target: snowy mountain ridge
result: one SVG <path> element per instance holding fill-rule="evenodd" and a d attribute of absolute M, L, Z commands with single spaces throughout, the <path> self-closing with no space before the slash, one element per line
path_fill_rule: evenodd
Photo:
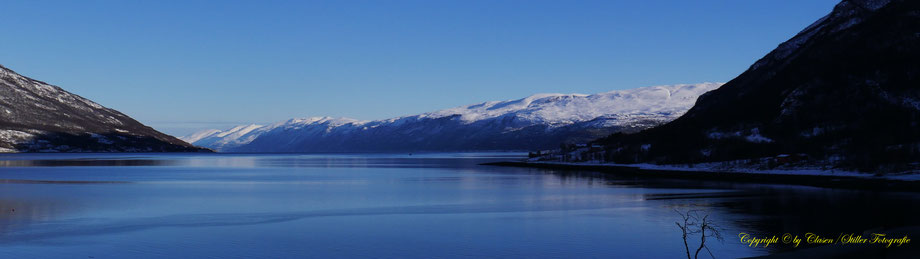
<path fill-rule="evenodd" d="M 533 123 L 554 125 L 559 124 L 569 124 L 593 119 L 607 115 L 624 114 L 673 114 L 685 112 L 695 101 L 698 96 L 704 92 L 717 88 L 721 83 L 702 83 L 644 87 L 625 90 L 617 90 L 595 94 L 537 94 L 524 98 L 515 100 L 486 102 L 467 106 L 457 107 L 419 115 L 422 118 L 426 117 L 439 118 L 454 115 L 460 115 L 463 121 L 469 123 L 513 114 L 520 119 Z"/>
<path fill-rule="evenodd" d="M 483 135 L 484 127 L 493 134 L 510 134 L 525 129 L 535 131 L 528 133 L 554 134 L 558 131 L 571 131 L 573 125 L 586 129 L 653 125 L 674 119 L 688 110 L 694 103 L 699 95 L 719 87 L 722 83 L 702 83 L 647 87 L 594 94 L 538 94 L 515 100 L 485 102 L 414 115 L 371 121 L 364 121 L 346 118 L 316 117 L 292 119 L 264 126 L 256 125 L 242 125 L 226 130 L 205 130 L 180 138 L 196 145 L 226 151 L 270 152 L 316 150 L 316 147 L 298 146 L 316 144 L 318 139 L 335 139 L 343 151 L 384 151 L 386 147 L 376 146 L 369 150 L 349 148 L 340 144 L 364 138 L 356 135 L 370 135 L 391 139 L 412 139 L 428 149 L 440 150 L 437 145 L 430 143 L 434 134 L 455 134 L 457 130 L 466 131 L 477 128 L 479 132 L 469 134 Z M 271 143 L 280 147 L 250 145 L 264 136 L 276 139 Z M 500 146 L 487 145 L 481 148 L 506 149 Z M 457 148 L 466 149 L 464 145 L 451 144 Z M 508 149 L 519 149 L 523 147 L 509 145 Z M 535 126 L 544 127 L 536 131 Z"/>
<path fill-rule="evenodd" d="M 605 146 L 603 157 L 606 162 L 622 164 L 691 164 L 739 161 L 765 168 L 811 166 L 869 172 L 875 174 L 917 172 L 920 159 L 920 91 L 920 11 L 920 0 L 842 0 L 832 11 L 765 55 L 745 71 L 718 89 L 703 95 L 685 115 L 665 125 L 637 133 L 612 135 L 596 142 Z"/>
<path fill-rule="evenodd" d="M 174 151 L 202 151 L 185 142 L 157 131 L 113 109 L 110 109 L 83 97 L 66 91 L 59 87 L 21 75 L 5 67 L 0 64 L 0 152 L 123 152 Z"/>

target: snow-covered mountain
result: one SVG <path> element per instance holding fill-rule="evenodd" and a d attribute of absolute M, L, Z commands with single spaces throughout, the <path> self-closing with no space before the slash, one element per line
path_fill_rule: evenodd
<path fill-rule="evenodd" d="M 875 172 L 917 171 L 920 158 L 920 0 L 843 0 L 829 14 L 818 20 L 756 62 L 747 70 L 718 89 L 701 96 L 695 106 L 683 116 L 668 124 L 635 134 L 611 136 L 596 142 L 607 146 L 606 159 L 617 163 L 642 163 L 679 164 L 746 160 L 748 165 L 771 160 L 764 167 L 791 164 L 789 156 L 815 165 Z"/>
<path fill-rule="evenodd" d="M 264 127 L 261 125 L 252 124 L 248 125 L 240 125 L 225 131 L 217 130 L 216 129 L 200 131 L 188 136 L 181 137 L 182 140 L 191 143 L 198 143 L 199 146 L 212 146 L 216 147 L 231 146 L 235 146 L 247 143 L 252 141 L 256 135 L 248 133 L 254 133 L 251 131 Z"/>
<path fill-rule="evenodd" d="M 701 94 L 720 87 L 720 82 L 663 86 L 656 86 L 586 95 L 582 94 L 539 94 L 516 100 L 486 102 L 415 115 L 372 121 L 362 121 L 344 118 L 316 117 L 301 119 L 293 119 L 268 125 L 241 125 L 228 130 L 206 130 L 181 138 L 193 144 L 221 151 L 250 152 L 351 152 L 525 150 L 556 147 L 562 142 L 582 142 L 617 132 L 633 132 L 672 120 L 686 112 Z"/>
<path fill-rule="evenodd" d="M 202 150 L 171 136 L 158 132 L 115 110 L 104 107 L 94 102 L 49 84 L 23 76 L 5 67 L 0 66 L 0 152 L 127 152 L 170 151 L 197 151 Z"/>

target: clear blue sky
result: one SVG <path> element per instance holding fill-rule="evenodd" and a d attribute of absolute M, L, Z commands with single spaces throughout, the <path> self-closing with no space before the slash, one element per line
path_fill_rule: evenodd
<path fill-rule="evenodd" d="M 516 99 L 540 92 L 591 93 L 653 85 L 729 81 L 770 50 L 831 10 L 838 1 L 824 0 L 616 1 L 429 1 L 350 1 L 59 1 L 29 0 L 2 3 L 0 63 L 25 75 L 54 84 L 127 114 L 164 132 L 179 135 L 201 128 L 221 128 L 245 122 L 267 123 L 294 117 L 325 116 L 377 119 L 413 114 L 490 100 Z"/>

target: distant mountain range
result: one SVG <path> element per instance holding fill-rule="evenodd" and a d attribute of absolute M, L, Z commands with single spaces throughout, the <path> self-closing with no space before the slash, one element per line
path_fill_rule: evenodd
<path fill-rule="evenodd" d="M 768 161 L 806 160 L 818 164 L 877 172 L 920 170 L 920 71 L 920 1 L 898 0 L 843 0 L 834 10 L 767 54 L 739 76 L 725 84 L 713 83 L 648 87 L 595 94 L 541 94 L 515 100 L 487 102 L 421 114 L 374 121 L 324 117 L 293 119 L 268 125 L 242 125 L 226 130 L 207 130 L 177 139 L 152 129 L 123 114 L 49 84 L 22 76 L 0 65 L 0 152 L 91 152 L 204 151 L 183 141 L 225 152 L 387 152 L 533 150 L 559 147 L 561 143 L 592 143 L 605 146 L 590 157 L 616 163 L 686 164 L 728 161 L 761 161 L 765 158 L 782 158 Z"/>
<path fill-rule="evenodd" d="M 487 102 L 426 113 L 382 120 L 365 121 L 343 118 L 317 117 L 302 119 L 293 119 L 269 125 L 242 125 L 226 130 L 206 130 L 180 138 L 196 145 L 221 151 L 238 152 L 397 152 L 444 151 L 523 150 L 555 148 L 564 142 L 585 142 L 617 132 L 634 132 L 670 121 L 686 112 L 701 94 L 720 87 L 720 83 L 693 84 L 647 87 L 588 95 L 578 94 L 540 94 L 516 100 Z"/>
<path fill-rule="evenodd" d="M 20 75 L 6 67 L 0 66 L 0 152 L 155 152 L 178 151 L 206 151 L 168 135 L 158 132 L 115 110 L 107 108 L 87 99 L 68 92 L 58 87 Z"/>
<path fill-rule="evenodd" d="M 879 172 L 889 170 L 895 171 L 916 170 L 920 159 L 920 0 L 846 0 L 838 4 L 831 13 L 815 22 L 756 62 L 746 71 L 720 88 L 701 96 L 695 106 L 681 117 L 665 125 L 634 134 L 616 134 L 595 142 L 607 146 L 605 157 L 608 162 L 673 164 L 740 160 L 793 155 L 797 159 L 804 159 L 833 166 Z"/>

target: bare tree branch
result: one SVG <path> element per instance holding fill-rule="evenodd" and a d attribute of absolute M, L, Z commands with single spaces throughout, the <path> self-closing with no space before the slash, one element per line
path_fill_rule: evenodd
<path fill-rule="evenodd" d="M 723 242 L 719 227 L 709 219 L 709 214 L 701 215 L 699 210 L 689 210 L 685 212 L 675 209 L 675 210 L 681 217 L 684 223 L 678 222 L 674 222 L 681 230 L 686 254 L 688 259 L 698 259 L 699 253 L 704 249 L 708 252 L 711 257 L 714 258 L 714 256 L 706 243 L 708 238 L 711 237 Z M 693 256 L 691 257 L 689 248 L 688 237 L 688 236 L 699 233 L 700 235 L 700 243 Z"/>

